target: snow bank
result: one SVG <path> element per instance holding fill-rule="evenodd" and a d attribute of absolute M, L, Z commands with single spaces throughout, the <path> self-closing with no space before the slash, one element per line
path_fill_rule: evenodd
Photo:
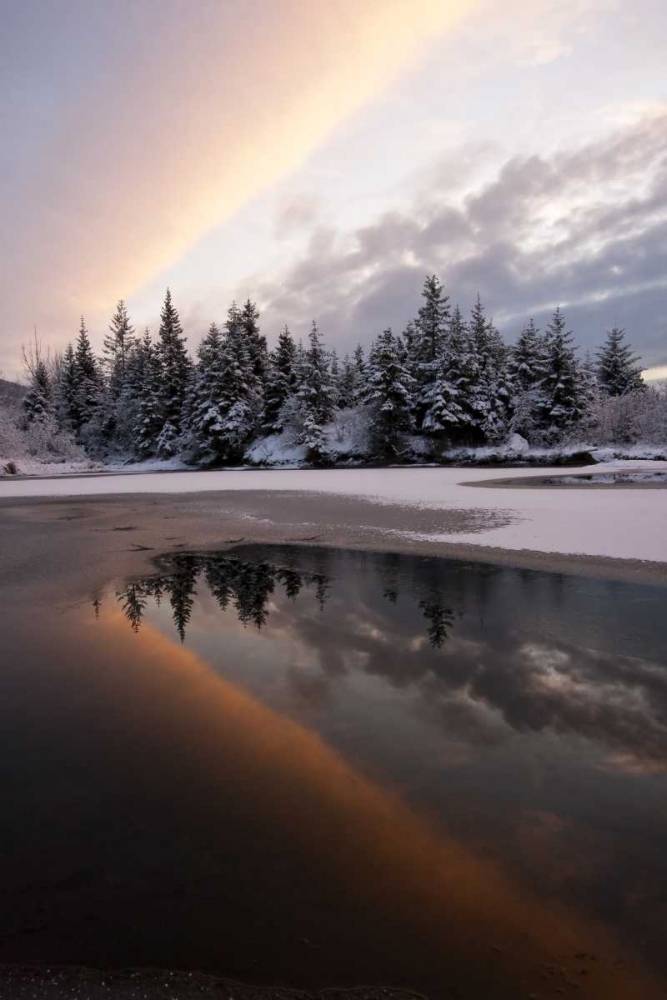
<path fill-rule="evenodd" d="M 142 461 L 135 461 L 131 459 L 112 461 L 100 467 L 103 471 L 113 472 L 111 473 L 122 472 L 125 474 L 134 474 L 148 472 L 159 472 L 192 470 L 192 466 L 188 465 L 180 457 L 174 457 L 166 459 L 161 459 L 153 458 Z"/>
<path fill-rule="evenodd" d="M 335 419 L 323 427 L 322 459 L 326 464 L 341 465 L 358 464 L 370 456 L 368 421 L 367 415 L 362 408 L 340 410 Z M 304 444 L 298 442 L 298 436 L 292 428 L 280 433 L 256 439 L 244 455 L 251 466 L 282 468 L 307 468 L 308 447 Z"/>
<path fill-rule="evenodd" d="M 280 467 L 299 468 L 305 464 L 307 450 L 305 445 L 294 443 L 293 435 L 287 433 L 271 435 L 267 437 L 256 440 L 246 453 L 246 458 L 251 465 Z"/>
<path fill-rule="evenodd" d="M 119 495 L 127 493 L 192 494 L 216 491 L 269 491 L 320 492 L 363 498 L 371 503 L 400 505 L 405 508 L 403 535 L 414 538 L 411 508 L 442 510 L 472 509 L 504 512 L 512 523 L 468 534 L 437 533 L 422 537 L 439 542 L 467 543 L 511 549 L 647 560 L 667 563 L 667 489 L 599 490 L 503 487 L 502 479 L 562 474 L 562 469 L 534 469 L 418 468 L 387 469 L 213 471 L 148 473 L 97 477 L 26 480 L 3 479 L 0 483 L 0 497 Z M 616 468 L 630 472 L 667 471 L 667 462 L 616 463 Z M 478 488 L 473 484 L 492 478 L 499 481 L 499 486 Z M 372 511 L 360 510 L 360 516 L 372 527 Z M 576 468 L 569 468 L 568 475 L 576 474 Z"/>
<path fill-rule="evenodd" d="M 597 463 L 603 463 L 619 461 L 652 460 L 658 460 L 667 461 L 667 446 L 657 444 L 639 443 L 634 445 L 620 446 L 612 446 L 592 448 L 590 453 Z"/>
<path fill-rule="evenodd" d="M 16 475 L 23 476 L 33 476 L 44 477 L 78 475 L 102 470 L 104 467 L 90 460 L 72 461 L 49 461 L 34 457 L 24 455 L 17 459 L 4 458 L 0 454 L 0 478 L 8 480 L 12 476 L 5 471 L 10 462 L 16 469 Z"/>

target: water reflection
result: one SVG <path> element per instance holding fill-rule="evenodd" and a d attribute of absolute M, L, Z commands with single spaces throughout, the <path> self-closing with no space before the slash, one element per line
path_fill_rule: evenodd
<path fill-rule="evenodd" d="M 330 593 L 331 583 L 330 577 L 321 572 L 298 571 L 294 568 L 263 562 L 247 561 L 224 554 L 199 554 L 182 553 L 169 558 L 165 572 L 133 581 L 117 592 L 116 596 L 133 631 L 138 632 L 149 597 L 159 605 L 163 597 L 168 599 L 179 638 L 184 641 L 194 605 L 197 583 L 200 578 L 215 598 L 221 611 L 226 611 L 231 603 L 239 620 L 243 625 L 253 624 L 259 631 L 269 619 L 269 603 L 278 585 L 282 587 L 286 597 L 295 600 L 303 589 L 312 589 L 319 608 L 323 611 Z M 438 588 L 435 584 L 428 599 L 421 599 L 416 602 L 428 624 L 426 633 L 431 646 L 440 649 L 447 638 L 454 622 L 454 613 L 438 600 Z M 382 594 L 389 602 L 396 603 L 400 593 L 395 558 L 390 557 L 383 578 L 386 582 Z M 95 597 L 92 602 L 96 615 L 99 611 L 99 598 Z M 328 553 L 320 552 L 319 562 L 328 562 Z"/>
<path fill-rule="evenodd" d="M 179 554 L 160 561 L 155 574 L 112 585 L 81 608 L 26 607 L 6 621 L 0 682 L 0 961 L 193 967 L 251 981 L 309 987 L 387 982 L 421 990 L 426 996 L 459 998 L 575 995 L 602 1000 L 661 998 L 667 993 L 664 950 L 667 814 L 667 695 L 663 589 L 600 582 L 441 560 L 306 549 L 248 547 L 229 554 Z"/>
<path fill-rule="evenodd" d="M 393 688 L 411 691 L 413 709 L 446 732 L 448 738 L 470 747 L 504 746 L 513 734 L 561 733 L 581 737 L 598 749 L 606 749 L 605 766 L 650 772 L 667 769 L 667 677 L 661 588 L 635 587 L 441 560 L 275 547 L 238 554 L 177 554 L 162 560 L 159 573 L 129 582 L 114 595 L 133 631 L 138 632 L 148 607 L 168 604 L 177 634 L 184 642 L 198 593 L 242 624 L 265 632 L 263 648 L 290 632 L 306 647 L 302 657 L 315 658 L 322 678 L 314 693 L 320 702 L 337 676 L 360 674 L 379 677 Z M 229 618 L 217 624 L 208 614 L 203 629 L 209 636 L 229 628 Z"/>

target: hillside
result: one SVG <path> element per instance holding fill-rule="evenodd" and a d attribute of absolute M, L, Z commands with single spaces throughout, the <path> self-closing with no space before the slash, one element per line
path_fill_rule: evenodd
<path fill-rule="evenodd" d="M 23 386 L 18 383 L 0 378 L 0 405 L 4 405 L 8 403 L 14 403 L 18 402 L 23 398 L 27 391 L 26 387 Z"/>

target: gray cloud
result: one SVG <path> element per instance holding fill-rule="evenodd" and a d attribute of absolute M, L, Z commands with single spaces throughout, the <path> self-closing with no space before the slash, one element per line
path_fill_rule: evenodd
<path fill-rule="evenodd" d="M 255 285 L 269 329 L 287 321 L 296 331 L 305 330 L 311 318 L 317 317 L 330 341 L 344 348 L 369 339 L 389 324 L 400 330 L 416 310 L 424 272 L 439 271 L 452 297 L 467 309 L 478 292 L 508 337 L 512 338 L 530 314 L 543 324 L 556 303 L 561 303 L 583 349 L 594 348 L 614 322 L 626 326 L 633 344 L 648 365 L 667 364 L 667 131 L 667 115 L 649 117 L 595 143 L 547 157 L 515 157 L 506 162 L 487 186 L 451 202 L 444 193 L 450 176 L 458 176 L 450 160 L 440 161 L 426 186 L 415 193 L 412 211 L 384 213 L 375 223 L 349 233 L 315 229 L 304 257 L 278 276 Z M 469 151 L 462 150 L 461 159 L 469 163 Z"/>
<path fill-rule="evenodd" d="M 275 235 L 277 239 L 284 239 L 302 230 L 313 226 L 319 216 L 321 209 L 320 199 L 313 195 L 304 195 L 290 198 L 282 208 L 278 214 L 275 225 Z"/>

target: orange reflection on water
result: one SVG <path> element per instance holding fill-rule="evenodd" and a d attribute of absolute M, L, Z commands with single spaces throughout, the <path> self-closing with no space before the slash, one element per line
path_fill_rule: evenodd
<path fill-rule="evenodd" d="M 83 627 L 80 644 L 88 650 L 96 688 L 109 726 L 118 728 L 118 738 L 135 742 L 137 764 L 157 753 L 168 765 L 169 776 L 182 806 L 183 795 L 214 802 L 232 786 L 267 828 L 267 838 L 296 844 L 336 888 L 351 909 L 371 914 L 378 925 L 370 934 L 386 934 L 388 947 L 405 947 L 428 957 L 443 982 L 461 982 L 495 997 L 551 995 L 550 990 L 585 987 L 579 995 L 609 1000 L 665 997 L 665 987 L 601 925 L 533 895 L 504 875 L 497 864 L 481 859 L 409 808 L 399 797 L 369 781 L 311 731 L 268 708 L 218 675 L 194 652 L 171 641 L 146 622 L 137 636 L 116 608 L 93 625 Z M 581 976 L 581 953 L 596 954 L 596 963 Z"/>

